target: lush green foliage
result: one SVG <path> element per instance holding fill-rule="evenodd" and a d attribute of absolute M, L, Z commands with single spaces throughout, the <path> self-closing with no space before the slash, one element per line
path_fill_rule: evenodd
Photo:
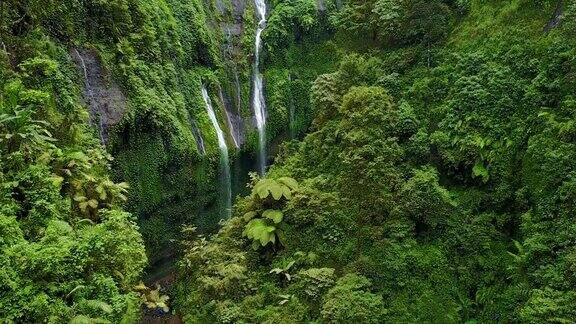
<path fill-rule="evenodd" d="M 267 231 L 277 225 L 262 214 L 266 207 L 252 213 L 258 192 L 237 202 L 235 218 L 231 219 L 215 237 L 190 240 L 192 247 L 184 259 L 178 302 L 188 322 L 326 322 L 330 323 L 409 322 L 569 322 L 574 320 L 574 233 L 573 174 L 576 169 L 573 129 L 574 107 L 574 40 L 570 18 L 548 31 L 544 31 L 557 6 L 557 1 L 347 1 L 339 7 L 326 0 L 328 20 L 309 21 L 311 5 L 304 1 L 278 1 L 270 18 L 268 79 L 273 113 L 281 114 L 290 107 L 285 79 L 300 70 L 287 64 L 295 48 L 302 55 L 308 51 L 307 40 L 327 44 L 342 55 L 339 66 L 315 70 L 315 63 L 301 62 L 320 74 L 306 92 L 311 100 L 299 107 L 308 107 L 313 114 L 312 132 L 301 141 L 284 144 L 267 179 L 291 176 L 300 184 L 285 205 L 272 207 L 281 211 L 282 244 L 261 244 L 268 248 L 249 249 L 255 236 L 245 235 L 247 222 L 255 216 Z M 327 47 L 315 46 L 313 56 L 331 55 Z M 564 17 L 571 17 L 574 4 L 570 1 L 564 5 Z M 322 36 L 312 30 L 318 26 L 326 33 Z"/>
<path fill-rule="evenodd" d="M 253 240 L 253 245 L 256 249 L 261 246 L 266 247 L 269 243 L 276 244 L 277 241 L 281 245 L 284 236 L 281 228 L 284 215 L 282 211 L 277 209 L 282 208 L 286 201 L 292 199 L 292 191 L 298 188 L 297 182 L 291 178 L 284 177 L 277 180 L 267 179 L 261 180 L 257 183 L 254 186 L 249 207 L 249 211 L 244 214 L 244 220 L 248 222 L 245 227 L 243 235 Z"/>
<path fill-rule="evenodd" d="M 219 156 L 216 137 L 206 113 L 199 89 L 202 81 L 210 86 L 211 93 L 215 94 L 224 73 L 220 51 L 221 35 L 215 27 L 221 20 L 233 19 L 220 14 L 214 3 L 196 0 L 115 0 L 10 1 L 0 3 L 1 45 L 6 65 L 20 64 L 21 68 L 43 83 L 49 78 L 62 78 L 64 67 L 52 65 L 43 53 L 63 61 L 69 84 L 61 91 L 78 92 L 86 81 L 72 66 L 75 51 L 90 53 L 101 66 L 104 83 L 117 83 L 128 100 L 127 112 L 111 132 L 107 148 L 115 158 L 112 163 L 114 180 L 129 183 L 131 188 L 125 195 L 129 198 L 126 208 L 137 216 L 152 260 L 170 249 L 171 241 L 179 237 L 181 224 L 198 222 L 204 229 L 213 229 L 219 216 L 218 208 L 214 208 L 217 192 L 216 184 Z M 99 195 L 93 186 L 75 198 L 84 211 L 94 217 L 94 201 L 90 195 Z M 202 155 L 193 136 L 192 122 L 195 121 L 206 146 L 206 159 Z M 71 120 L 57 129 L 73 129 L 86 120 Z M 78 102 L 77 96 L 67 102 L 56 103 L 65 107 Z M 224 123 L 225 117 L 219 113 L 219 119 Z M 240 66 L 241 72 L 250 68 Z M 93 89 L 97 98 L 99 92 Z"/>
<path fill-rule="evenodd" d="M 139 301 L 130 289 L 138 279 L 146 263 L 143 243 L 134 217 L 120 208 L 125 198 L 126 184 L 111 182 L 109 175 L 111 158 L 96 141 L 88 128 L 86 109 L 78 104 L 79 98 L 73 84 L 71 68 L 55 44 L 47 42 L 29 45 L 36 51 L 55 46 L 48 54 L 35 54 L 28 58 L 24 52 L 2 52 L 3 56 L 20 54 L 22 61 L 12 68 L 5 60 L 0 67 L 2 73 L 0 97 L 0 263 L 0 319 L 10 322 L 86 322 L 91 320 L 135 322 L 139 316 Z"/>
<path fill-rule="evenodd" d="M 0 2 L 0 263 L 0 321 L 62 323 L 137 322 L 142 301 L 148 308 L 168 310 L 167 296 L 138 283 L 146 263 L 145 242 L 153 262 L 174 253 L 174 241 L 185 236 L 178 286 L 173 290 L 174 307 L 188 323 L 338 323 L 573 322 L 576 318 L 576 203 L 576 74 L 575 1 L 537 0 L 486 1 L 474 0 L 269 0 L 269 19 L 264 34 L 263 68 L 268 108 L 268 143 L 277 158 L 266 178 L 253 178 L 248 196 L 237 199 L 233 218 L 223 223 L 219 232 L 211 237 L 181 225 L 196 223 L 202 233 L 215 227 L 218 215 L 216 210 L 218 146 L 199 91 L 202 84 L 208 88 L 231 145 L 224 104 L 235 100 L 234 111 L 250 125 L 250 80 L 255 22 L 252 2 L 171 0 L 6 0 Z M 126 112 L 112 129 L 105 149 L 99 142 L 81 93 L 90 82 L 82 77 L 75 61 L 82 51 L 100 66 L 102 84 L 117 84 L 127 99 Z M 245 146 L 231 153 L 233 164 L 254 153 L 256 134 L 248 125 Z M 206 144 L 206 154 L 197 146 L 194 125 Z"/>

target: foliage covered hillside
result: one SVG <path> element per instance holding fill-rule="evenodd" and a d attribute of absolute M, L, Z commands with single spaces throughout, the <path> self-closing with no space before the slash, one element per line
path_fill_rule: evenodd
<path fill-rule="evenodd" d="M 36 4 L 25 14 L 15 8 L 24 8 L 13 2 L 2 2 L 0 21 L 1 50 L 0 55 L 0 264 L 0 317 L 2 322 L 37 323 L 43 322 L 60 323 L 71 320 L 85 322 L 92 317 L 117 321 L 135 322 L 139 315 L 139 300 L 131 291 L 132 285 L 136 283 L 146 263 L 144 246 L 133 216 L 122 210 L 121 205 L 126 199 L 127 184 L 112 182 L 109 175 L 111 157 L 99 144 L 88 125 L 88 114 L 80 102 L 75 68 L 68 57 L 65 49 L 51 41 L 32 21 L 49 10 Z"/>
<path fill-rule="evenodd" d="M 206 68 L 212 66 L 216 72 L 219 38 L 211 33 L 207 15 L 214 7 L 199 1 L 90 0 L 41 1 L 8 0 L 0 2 L 0 262 L 0 321 L 27 323 L 81 321 L 96 318 L 113 322 L 135 322 L 139 317 L 140 300 L 131 290 L 139 281 L 147 261 L 143 240 L 136 222 L 140 223 L 150 257 L 155 259 L 180 229 L 176 227 L 185 219 L 192 223 L 202 208 L 213 204 L 215 193 L 215 171 L 218 158 L 215 140 L 199 93 L 201 77 L 215 89 L 218 76 Z M 115 85 L 127 98 L 127 107 L 103 107 L 121 118 L 120 122 L 105 129 L 104 111 L 94 111 L 95 104 L 104 101 L 94 79 L 105 88 Z M 191 130 L 190 118 L 195 118 L 205 139 L 208 158 L 202 160 Z M 99 139 L 108 139 L 105 149 Z M 184 202 L 182 196 L 197 198 Z"/>
<path fill-rule="evenodd" d="M 92 116 L 60 121 L 61 116 L 49 116 L 58 119 L 57 123 L 48 119 L 52 128 L 65 129 L 70 126 L 86 128 L 95 137 L 105 139 L 107 151 L 112 155 L 112 180 L 130 183 L 126 208 L 137 217 L 152 261 L 162 256 L 171 246 L 171 240 L 179 237 L 181 223 L 198 223 L 203 229 L 213 229 L 218 219 L 218 150 L 216 136 L 205 110 L 200 91 L 201 83 L 205 83 L 217 105 L 219 119 L 226 129 L 223 103 L 218 94 L 220 88 L 231 97 L 227 69 L 221 50 L 226 41 L 218 26 L 233 20 L 229 3 L 222 9 L 212 1 L 184 0 L 123 0 L 105 1 L 97 0 L 31 1 L 10 0 L 0 3 L 0 31 L 3 68 L 11 73 L 24 73 L 26 63 L 37 81 L 45 83 L 56 78 L 52 87 L 67 94 L 60 95 L 51 89 L 47 91 L 55 108 L 68 111 L 74 106 L 80 111 L 90 111 Z M 126 107 L 107 107 L 119 120 L 107 121 L 104 113 L 92 107 L 102 99 L 93 79 L 106 86 L 113 85 L 122 92 Z M 250 68 L 247 54 L 236 59 L 241 96 L 248 97 Z M 248 100 L 244 100 L 242 106 L 236 109 L 240 119 L 250 115 Z M 250 43 L 243 34 L 234 39 L 235 43 Z M 250 17 L 252 3 L 245 2 L 246 17 Z M 88 61 L 94 61 L 99 68 L 95 76 Z M 251 155 L 251 144 L 242 148 L 244 154 Z M 201 139 L 206 151 L 200 148 L 195 135 Z M 1 81 L 6 85 L 11 77 L 8 73 Z M 240 152 L 231 152 L 233 163 Z M 37 86 L 25 84 L 33 89 Z M 82 101 L 85 107 L 78 107 Z M 91 128 L 84 127 L 90 122 Z"/>
<path fill-rule="evenodd" d="M 315 41 L 316 63 L 336 53 L 343 58 L 329 73 L 317 76 L 309 93 L 314 118 L 312 132 L 301 141 L 284 144 L 267 179 L 253 179 L 251 195 L 237 201 L 235 215 L 215 237 L 190 238 L 182 267 L 177 302 L 186 322 L 254 322 L 277 323 L 308 322 L 347 323 L 477 322 L 568 323 L 576 321 L 576 240 L 575 203 L 576 142 L 574 136 L 576 49 L 573 36 L 576 8 L 574 1 L 492 1 L 348 0 L 339 9 L 336 2 L 322 1 L 327 10 L 320 15 L 303 15 L 311 1 L 275 1 L 267 30 L 269 70 L 283 65 L 280 53 L 302 53 Z M 552 24 L 558 4 L 563 7 L 561 24 Z M 324 37 L 309 26 L 319 26 L 324 18 Z M 293 69 L 315 62 L 310 58 Z"/>
<path fill-rule="evenodd" d="M 254 69 L 257 20 L 253 0 L 8 0 L 0 2 L 0 300 L 0 323 L 138 323 L 146 305 L 191 323 L 544 323 L 576 323 L 576 0 L 269 0 L 260 66 Z M 253 175 L 246 190 L 242 188 L 257 154 L 259 141 L 251 104 L 253 72 L 262 70 L 267 108 L 266 142 L 272 164 L 265 177 Z M 233 175 L 229 190 L 249 193 L 236 199 L 232 218 L 219 224 L 222 165 Z M 177 282 L 171 289 L 148 288 L 139 281 L 163 276 L 173 258 L 180 257 Z M 221 156 L 227 143 L 230 165 Z M 206 112 L 211 100 L 214 114 Z M 210 100 L 201 95 L 203 85 Z M 224 134 L 218 142 L 216 128 Z"/>

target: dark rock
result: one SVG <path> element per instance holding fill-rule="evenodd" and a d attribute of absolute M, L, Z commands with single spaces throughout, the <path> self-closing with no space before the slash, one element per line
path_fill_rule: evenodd
<path fill-rule="evenodd" d="M 86 49 L 72 48 L 71 54 L 84 81 L 83 101 L 88 106 L 90 115 L 90 122 L 92 126 L 96 127 L 99 133 L 102 144 L 106 144 L 108 140 L 110 128 L 119 123 L 123 116 L 126 110 L 127 102 L 126 97 L 118 86 L 104 70 L 95 50 Z"/>
<path fill-rule="evenodd" d="M 563 0 L 559 0 L 557 4 L 556 9 L 553 16 L 544 28 L 544 32 L 546 32 L 546 33 L 560 25 L 562 19 L 563 9 Z"/>

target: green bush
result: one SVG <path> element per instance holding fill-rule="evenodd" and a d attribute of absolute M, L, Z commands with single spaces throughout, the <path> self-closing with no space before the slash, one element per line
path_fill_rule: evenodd
<path fill-rule="evenodd" d="M 322 318 L 329 323 L 382 323 L 382 317 L 386 312 L 383 302 L 382 297 L 366 290 L 370 288 L 371 283 L 367 278 L 354 274 L 348 274 L 337 281 L 335 286 L 326 293 L 322 307 Z"/>

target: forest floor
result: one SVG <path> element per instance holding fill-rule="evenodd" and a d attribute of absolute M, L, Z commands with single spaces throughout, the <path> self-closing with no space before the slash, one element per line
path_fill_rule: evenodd
<path fill-rule="evenodd" d="M 144 315 L 142 319 L 142 323 L 161 324 L 179 324 L 183 323 L 179 315 L 171 312 L 173 312 L 173 310 L 167 313 L 163 312 L 162 310 L 158 309 L 151 310 L 151 309 L 144 308 Z M 172 286 L 176 281 L 176 272 L 174 267 L 172 270 L 167 272 L 164 276 L 147 283 L 148 287 L 154 287 L 157 285 L 161 285 L 161 292 L 164 293 L 168 292 Z"/>
<path fill-rule="evenodd" d="M 149 287 L 155 288 L 159 285 L 162 294 L 168 294 L 176 281 L 177 272 L 176 256 L 171 249 L 168 251 L 164 251 L 163 256 L 151 266 L 150 273 L 145 280 L 145 284 Z M 172 308 L 168 313 L 164 312 L 160 309 L 149 309 L 144 306 L 143 311 L 144 315 L 142 319 L 141 323 L 162 324 L 178 324 L 183 323 L 179 315 L 174 313 Z M 170 299 L 168 304 L 170 307 Z"/>

